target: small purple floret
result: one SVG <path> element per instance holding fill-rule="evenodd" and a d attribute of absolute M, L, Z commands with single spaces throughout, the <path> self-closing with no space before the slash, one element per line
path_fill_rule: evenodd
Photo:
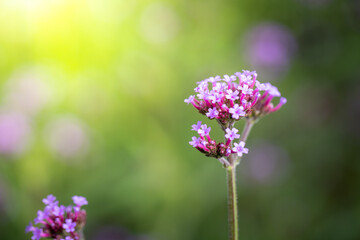
<path fill-rule="evenodd" d="M 230 129 L 228 128 L 226 129 L 226 133 L 225 137 L 230 140 L 233 141 L 235 139 L 241 138 L 240 137 L 240 136 L 238 133 L 237 135 L 238 129 L 234 128 Z"/>
<path fill-rule="evenodd" d="M 43 221 L 48 215 L 46 209 L 44 211 L 38 210 L 37 215 L 37 219 L 36 217 L 34 221 L 36 225 L 37 224 Z"/>
<path fill-rule="evenodd" d="M 209 96 L 209 100 L 211 100 L 213 104 L 220 103 L 222 100 L 224 95 L 222 93 L 216 92 L 214 93 Z"/>
<path fill-rule="evenodd" d="M 35 230 L 35 228 L 32 223 L 31 220 L 29 224 L 26 228 L 25 231 L 26 233 L 31 232 Z"/>
<path fill-rule="evenodd" d="M 200 121 L 198 121 L 197 124 L 192 125 L 192 130 L 195 131 L 199 131 L 197 130 L 201 129 L 202 122 Z"/>
<path fill-rule="evenodd" d="M 223 80 L 228 83 L 232 83 L 231 82 L 236 80 L 236 76 L 232 75 L 233 76 L 224 75 L 224 79 Z"/>
<path fill-rule="evenodd" d="M 55 197 L 51 194 L 49 195 L 45 198 L 42 200 L 44 204 L 49 205 L 53 204 L 55 202 L 56 198 L 57 197 Z"/>
<path fill-rule="evenodd" d="M 241 143 L 234 143 L 234 148 L 232 150 L 240 157 L 244 154 L 242 153 L 247 154 L 248 152 L 248 148 L 243 147 L 245 146 L 245 142 L 241 141 L 239 142 Z"/>
<path fill-rule="evenodd" d="M 218 109 L 217 111 L 216 107 L 212 108 L 209 108 L 208 113 L 206 113 L 206 116 L 210 118 L 211 119 L 216 118 L 219 114 Z"/>
<path fill-rule="evenodd" d="M 80 206 L 87 205 L 88 203 L 85 197 L 79 196 L 73 196 L 72 198 L 74 203 L 76 206 Z"/>
<path fill-rule="evenodd" d="M 237 105 L 239 104 L 235 104 L 234 107 L 229 109 L 229 114 L 230 112 L 232 114 L 232 118 L 236 119 L 240 119 L 238 118 L 245 116 L 246 112 L 245 114 L 244 107 L 242 106 Z"/>
<path fill-rule="evenodd" d="M 30 238 L 33 240 L 40 240 L 42 232 L 42 230 L 38 228 L 35 228 L 33 231 L 33 236 Z"/>
<path fill-rule="evenodd" d="M 67 237 L 64 239 L 63 238 L 60 240 L 75 240 L 69 236 L 65 236 Z"/>
<path fill-rule="evenodd" d="M 266 91 L 268 91 L 270 95 L 276 97 L 280 97 L 281 95 L 277 87 L 274 86 L 269 83 L 265 83 Z"/>
<path fill-rule="evenodd" d="M 66 219 L 65 222 L 65 224 L 63 224 L 63 228 L 64 228 L 66 232 L 73 232 L 75 231 L 76 223 L 77 222 L 73 222 L 71 219 Z"/>
<path fill-rule="evenodd" d="M 226 98 L 230 100 L 235 101 L 238 99 L 239 99 L 239 91 L 237 90 L 234 91 L 230 89 L 226 91 L 227 95 L 226 93 Z"/>
<path fill-rule="evenodd" d="M 192 102 L 195 98 L 194 94 L 193 96 L 192 94 L 189 98 L 184 100 L 184 102 L 188 104 Z"/>
<path fill-rule="evenodd" d="M 253 89 L 251 88 L 249 88 L 249 86 L 245 84 L 243 86 L 238 88 L 238 89 L 242 91 L 243 94 L 248 94 L 249 95 L 253 93 Z"/>
<path fill-rule="evenodd" d="M 195 138 L 197 137 L 193 136 L 192 139 L 193 140 L 188 143 L 194 147 L 196 147 L 201 143 L 201 139 L 199 138 Z"/>
<path fill-rule="evenodd" d="M 203 125 L 201 125 L 201 127 L 198 131 L 198 133 L 199 135 L 204 137 L 205 136 L 209 135 L 210 131 L 211 131 L 211 127 L 207 127 L 207 125 L 205 124 Z"/>

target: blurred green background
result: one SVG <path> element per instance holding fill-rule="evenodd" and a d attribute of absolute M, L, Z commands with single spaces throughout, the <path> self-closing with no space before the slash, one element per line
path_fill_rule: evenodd
<path fill-rule="evenodd" d="M 243 69 L 257 70 L 260 81 L 275 84 L 289 101 L 281 110 L 261 120 L 254 128 L 247 143 L 250 151 L 241 164 L 238 175 L 240 239 L 345 240 L 360 239 L 360 84 L 360 1 L 333 0 L 185 1 L 119 0 L 0 0 L 0 239 L 31 239 L 24 232 L 25 227 L 43 205 L 41 199 L 52 193 L 64 204 L 70 204 L 72 195 L 82 195 L 88 198 L 86 236 L 90 240 L 172 240 L 227 239 L 226 180 L 225 171 L 215 159 L 206 158 L 188 144 L 193 134 L 189 129 L 198 120 L 210 123 L 216 136 L 221 137 L 214 121 L 209 121 L 182 101 L 193 93 L 196 82 L 215 75 L 232 74 Z"/>

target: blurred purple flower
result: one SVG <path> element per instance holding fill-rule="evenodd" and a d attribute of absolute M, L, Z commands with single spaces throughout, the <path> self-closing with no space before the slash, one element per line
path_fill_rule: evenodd
<path fill-rule="evenodd" d="M 79 240 L 82 234 L 82 228 L 84 227 L 86 220 L 86 211 L 80 208 L 76 211 L 73 211 L 72 206 L 59 205 L 59 203 L 53 195 L 49 195 L 42 200 L 46 205 L 43 211 L 39 210 L 37 216 L 34 220 L 35 227 L 31 221 L 28 226 L 24 229 L 26 233 L 32 233 L 33 235 L 31 239 L 36 240 L 45 239 L 56 239 L 75 240 Z M 81 198 L 87 202 L 85 198 L 76 196 L 79 198 Z"/>
<path fill-rule="evenodd" d="M 288 67 L 293 57 L 297 47 L 297 43 L 292 33 L 284 26 L 280 24 L 276 23 L 263 23 L 251 29 L 248 34 L 246 44 L 247 54 L 250 61 L 252 65 L 256 68 L 261 69 L 257 71 L 263 71 L 268 72 L 273 75 L 277 75 L 285 71 Z"/>
<path fill-rule="evenodd" d="M 259 183 L 267 183 L 271 182 L 280 178 L 286 174 L 289 166 L 289 158 L 287 152 L 282 148 L 269 142 L 261 142 L 254 145 L 252 148 L 251 154 L 248 155 L 248 159 L 244 163 L 248 166 L 245 167 L 246 175 L 252 180 Z"/>
<path fill-rule="evenodd" d="M 50 100 L 51 96 L 53 95 L 49 86 L 44 79 L 46 78 L 44 72 L 33 68 L 35 69 L 28 69 L 16 72 L 12 78 L 10 78 L 5 87 L 4 104 L 12 109 L 14 109 L 23 113 L 31 114 L 35 114 L 41 110 L 47 105 Z"/>
<path fill-rule="evenodd" d="M 46 141 L 49 145 L 53 152 L 59 155 L 63 158 L 73 158 L 81 156 L 87 153 L 89 145 L 89 138 L 86 129 L 85 125 L 78 119 L 74 117 L 66 116 L 61 116 L 52 121 L 46 128 Z"/>
<path fill-rule="evenodd" d="M 22 153 L 26 148 L 29 142 L 30 133 L 31 129 L 27 118 L 23 115 L 19 113 L 11 112 L 1 112 L 0 115 L 0 154 L 8 155 L 12 155 Z"/>
<path fill-rule="evenodd" d="M 76 195 L 72 197 L 72 199 L 74 203 L 76 206 L 80 206 L 80 207 L 84 205 L 87 205 L 88 203 L 85 197 L 80 196 L 76 196 Z"/>

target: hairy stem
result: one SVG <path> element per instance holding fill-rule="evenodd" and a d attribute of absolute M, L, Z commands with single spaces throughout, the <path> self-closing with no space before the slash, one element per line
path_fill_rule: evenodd
<path fill-rule="evenodd" d="M 79 232 L 79 236 L 80 234 L 79 238 L 80 236 L 79 240 L 85 240 L 85 237 L 83 233 L 83 232 L 82 228 Z"/>
<path fill-rule="evenodd" d="M 236 166 L 240 163 L 241 159 L 235 155 L 237 154 L 232 154 L 226 159 L 229 161 L 223 161 L 224 167 L 226 167 L 227 173 L 228 197 L 228 213 L 229 235 L 229 240 L 238 240 L 238 215 L 237 202 L 236 179 Z M 256 122 L 256 120 L 247 119 L 243 131 L 241 135 L 240 141 L 246 142 L 247 139 L 253 126 Z"/>
<path fill-rule="evenodd" d="M 251 120 L 246 120 L 246 122 L 242 133 L 240 138 L 240 142 L 241 141 L 247 142 L 246 141 L 253 126 L 256 122 L 257 121 Z M 235 166 L 239 164 L 240 164 L 241 158 L 242 157 L 238 157 L 236 160 L 236 164 Z"/>
<path fill-rule="evenodd" d="M 236 181 L 236 166 L 241 162 L 241 156 L 239 159 L 235 154 L 231 154 L 228 158 L 230 165 L 226 168 L 227 172 L 228 195 L 228 213 L 229 235 L 229 240 L 238 240 L 238 213 L 237 204 Z M 251 120 L 247 120 L 244 127 L 243 131 L 241 135 L 240 141 L 246 141 L 252 128 L 256 121 Z"/>
<path fill-rule="evenodd" d="M 229 240 L 238 240 L 238 224 L 237 203 L 236 182 L 236 167 L 234 166 L 230 166 L 225 170 L 227 170 L 227 174 L 228 194 L 228 214 L 229 234 Z"/>
<path fill-rule="evenodd" d="M 246 142 L 247 139 L 252 128 L 255 123 L 255 121 L 251 120 L 246 120 L 246 122 L 241 136 L 240 141 L 242 141 Z"/>

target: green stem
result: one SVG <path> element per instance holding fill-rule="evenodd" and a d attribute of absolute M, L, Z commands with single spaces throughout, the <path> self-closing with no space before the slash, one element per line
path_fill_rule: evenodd
<path fill-rule="evenodd" d="M 229 240 L 238 240 L 238 216 L 237 212 L 238 212 L 237 207 L 237 203 L 236 182 L 236 167 L 234 166 L 230 166 L 225 170 L 227 170 L 227 174 L 228 194 L 228 213 L 229 233 Z"/>
<path fill-rule="evenodd" d="M 83 232 L 82 228 L 79 232 L 79 236 L 80 234 L 79 238 L 80 236 L 79 240 L 85 240 L 85 237 L 83 233 Z"/>
<path fill-rule="evenodd" d="M 231 165 L 226 168 L 227 172 L 228 197 L 228 212 L 229 234 L 229 240 L 238 240 L 238 213 L 237 204 L 236 181 L 236 166 L 240 163 L 241 159 L 234 154 L 232 154 L 228 157 L 228 161 Z M 246 141 L 252 128 L 256 121 L 252 120 L 247 120 L 244 127 L 243 131 L 241 135 L 240 141 Z"/>
<path fill-rule="evenodd" d="M 247 142 L 246 141 L 252 128 L 256 122 L 257 121 L 251 120 L 246 120 L 246 122 L 242 133 L 240 138 L 240 142 L 241 141 Z M 241 157 L 239 157 L 236 159 L 236 163 L 235 165 L 236 167 L 239 163 L 240 165 Z"/>
<path fill-rule="evenodd" d="M 251 120 L 246 120 L 246 122 L 242 133 L 240 138 L 240 142 L 241 141 L 247 142 L 246 141 L 252 128 L 255 123 L 255 121 Z"/>

